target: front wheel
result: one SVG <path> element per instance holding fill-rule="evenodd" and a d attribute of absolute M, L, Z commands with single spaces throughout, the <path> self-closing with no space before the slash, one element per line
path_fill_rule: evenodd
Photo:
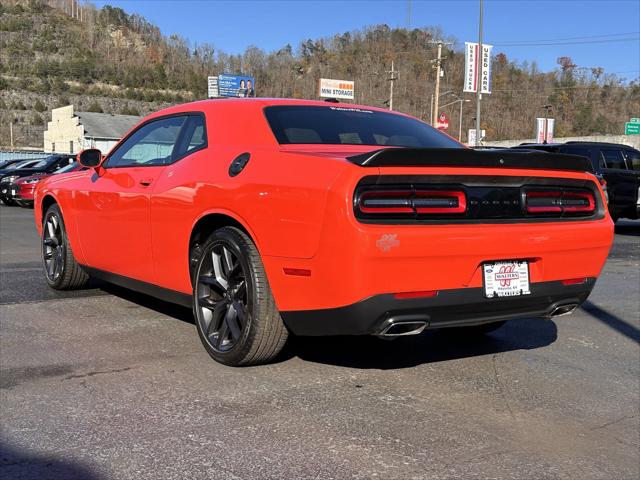
<path fill-rule="evenodd" d="M 199 249 L 193 291 L 193 305 L 198 333 L 205 348 L 212 358 L 223 364 L 231 366 L 244 366 L 269 362 L 276 357 L 285 345 L 288 334 L 275 304 L 258 251 L 250 238 L 241 230 L 231 227 L 224 227 L 215 231 Z"/>
<path fill-rule="evenodd" d="M 69 241 L 61 212 L 58 205 L 54 204 L 46 211 L 43 222 L 42 243 L 42 254 L 46 280 L 49 286 L 58 290 L 69 290 L 82 288 L 88 281 L 89 276 L 76 261 Z"/>

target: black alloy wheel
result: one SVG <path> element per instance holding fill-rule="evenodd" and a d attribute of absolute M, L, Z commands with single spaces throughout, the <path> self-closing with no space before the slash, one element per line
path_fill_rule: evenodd
<path fill-rule="evenodd" d="M 246 273 L 237 253 L 233 251 L 233 246 L 221 241 L 213 244 L 203 261 L 198 275 L 197 300 L 199 313 L 198 320 L 209 344 L 215 351 L 223 353 L 233 348 L 241 338 L 242 333 L 249 321 Z"/>
<path fill-rule="evenodd" d="M 205 243 L 193 252 L 198 258 L 194 279 L 193 296 L 194 314 L 199 335 L 207 352 L 217 361 L 229 366 L 251 365 L 270 361 L 282 350 L 287 338 L 287 331 L 276 308 L 257 249 L 250 238 L 241 230 L 231 227 L 224 227 L 214 232 Z"/>
<path fill-rule="evenodd" d="M 81 289 L 89 280 L 89 276 L 76 261 L 70 244 L 69 244 L 64 222 L 61 212 L 57 204 L 53 204 L 46 212 L 44 216 L 42 230 L 42 255 L 46 281 L 50 287 L 59 290 Z"/>
<path fill-rule="evenodd" d="M 63 273 L 64 266 L 65 246 L 62 229 L 62 223 L 57 212 L 52 212 L 48 214 L 43 226 L 43 236 L 42 240 L 44 265 L 46 278 L 50 284 L 54 284 L 60 277 Z"/>

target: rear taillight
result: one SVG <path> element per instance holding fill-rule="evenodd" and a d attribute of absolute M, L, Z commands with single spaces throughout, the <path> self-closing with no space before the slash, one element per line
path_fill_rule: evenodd
<path fill-rule="evenodd" d="M 591 214 L 595 212 L 596 206 L 594 194 L 590 191 L 586 190 L 579 191 L 559 190 L 527 190 L 525 194 L 526 210 L 528 214 L 548 214 L 552 215 L 571 214 Z"/>
<path fill-rule="evenodd" d="M 461 190 L 424 190 L 418 189 L 406 190 L 399 189 L 395 190 L 369 190 L 361 194 L 356 202 L 358 210 L 363 214 L 372 215 L 394 214 L 403 215 L 455 215 L 464 214 L 467 209 L 467 204 L 465 192 Z"/>
<path fill-rule="evenodd" d="M 412 214 L 414 211 L 411 201 L 412 191 L 408 190 L 406 191 L 369 191 L 362 194 L 359 201 L 359 208 L 362 213 L 371 214 L 398 214 L 407 213 Z"/>

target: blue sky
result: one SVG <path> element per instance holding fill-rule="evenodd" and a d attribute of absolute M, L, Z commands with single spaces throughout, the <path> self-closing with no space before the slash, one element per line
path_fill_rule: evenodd
<path fill-rule="evenodd" d="M 407 4 L 411 3 L 411 27 L 440 26 L 446 34 L 454 36 L 460 41 L 477 41 L 479 0 L 371 1 L 293 0 L 287 1 L 138 0 L 95 1 L 98 6 L 109 4 L 118 6 L 130 13 L 138 13 L 160 27 L 165 35 L 176 33 L 195 43 L 208 42 L 227 53 L 239 53 L 251 44 L 268 51 L 277 49 L 289 43 L 295 48 L 303 39 L 324 37 L 384 22 L 392 27 L 405 27 L 407 23 Z M 604 67 L 606 71 L 631 79 L 640 77 L 640 0 L 485 0 L 485 42 L 496 45 L 493 53 L 504 52 L 512 60 L 535 62 L 545 71 L 557 68 L 556 58 L 569 55 L 580 67 Z M 537 45 L 541 43 L 560 43 L 552 45 Z"/>

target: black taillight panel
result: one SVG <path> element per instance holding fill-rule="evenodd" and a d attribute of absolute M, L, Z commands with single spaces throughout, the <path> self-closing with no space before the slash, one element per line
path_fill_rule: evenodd
<path fill-rule="evenodd" d="M 419 181 L 406 182 L 412 178 L 405 176 L 396 176 L 404 183 L 392 183 L 393 177 L 365 177 L 357 186 L 354 197 L 354 211 L 356 218 L 364 223 L 489 223 L 566 220 L 592 218 L 601 218 L 604 214 L 604 204 L 595 183 L 581 180 L 523 177 L 486 177 L 485 185 L 482 177 L 468 177 L 420 176 Z M 442 182 L 454 178 L 458 183 Z"/>
<path fill-rule="evenodd" d="M 554 216 L 558 217 L 571 216 L 589 216 L 593 215 L 597 207 L 594 192 L 588 189 L 556 188 L 543 188 L 529 187 L 524 190 L 524 197 L 525 209 L 528 216 Z"/>

